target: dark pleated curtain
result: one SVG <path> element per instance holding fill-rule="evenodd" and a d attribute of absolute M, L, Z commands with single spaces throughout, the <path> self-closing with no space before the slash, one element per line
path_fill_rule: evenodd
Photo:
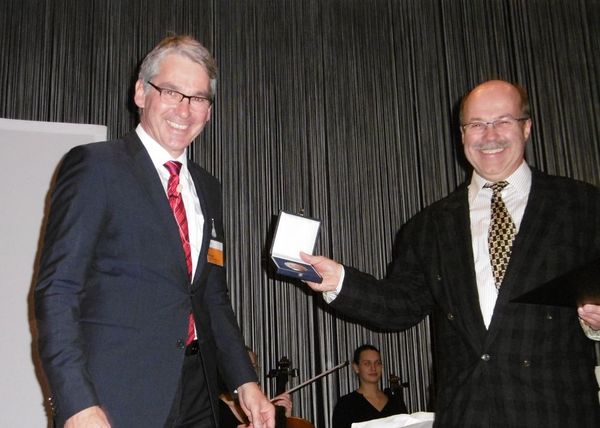
<path fill-rule="evenodd" d="M 392 372 L 409 384 L 402 392 L 411 412 L 431 409 L 435 378 L 428 319 L 403 333 L 370 330 L 336 314 L 306 287 L 274 276 L 269 263 L 269 247 L 276 216 L 283 209 L 323 220 L 316 251 L 381 277 L 385 275 L 397 229 L 416 212 L 450 192 L 469 175 L 461 154 L 456 110 L 462 94 L 481 80 L 499 77 L 522 83 L 530 90 L 534 127 L 527 153 L 529 163 L 545 171 L 600 184 L 599 24 L 599 0 L 271 0 L 5 0 L 0 3 L 0 117 L 31 120 L 106 124 L 111 138 L 125 133 L 137 123 L 131 98 L 137 65 L 146 51 L 168 32 L 193 34 L 214 52 L 221 70 L 212 123 L 191 147 L 190 156 L 223 181 L 228 276 L 232 303 L 248 345 L 258 351 L 263 386 L 273 394 L 273 381 L 265 376 L 286 355 L 299 374 L 289 382 L 292 386 L 351 358 L 354 348 L 368 342 L 381 348 L 385 366 L 383 387 Z M 336 398 L 358 387 L 351 369 L 344 368 L 294 393 L 295 414 L 328 428 Z"/>

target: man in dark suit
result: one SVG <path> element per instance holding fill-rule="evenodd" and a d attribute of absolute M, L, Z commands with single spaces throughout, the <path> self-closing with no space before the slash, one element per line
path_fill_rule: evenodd
<path fill-rule="evenodd" d="M 216 427 L 218 402 L 217 366 L 229 388 L 237 391 L 241 406 L 255 427 L 274 427 L 274 408 L 262 393 L 230 305 L 223 263 L 223 230 L 220 186 L 215 178 L 186 158 L 186 149 L 210 119 L 217 71 L 212 55 L 198 42 L 187 36 L 173 36 L 162 41 L 143 60 L 133 96 L 140 113 L 140 126 L 122 139 L 77 147 L 65 155 L 53 193 L 35 295 L 40 355 L 52 392 L 58 426 L 76 427 Z"/>
<path fill-rule="evenodd" d="M 324 279 L 322 284 L 308 283 L 313 290 L 325 292 L 324 298 L 337 310 L 366 323 L 383 328 L 406 329 L 432 314 L 437 377 L 436 427 L 531 427 L 600 426 L 598 386 L 594 378 L 594 343 L 585 336 L 600 328 L 600 306 L 583 305 L 578 312 L 573 308 L 515 303 L 510 300 L 570 270 L 600 257 L 600 191 L 597 187 L 570 179 L 550 176 L 530 168 L 524 160 L 524 152 L 531 128 L 527 93 L 506 81 L 486 81 L 466 95 L 461 106 L 461 127 L 464 152 L 474 170 L 471 181 L 448 196 L 420 212 L 401 229 L 394 261 L 388 278 L 381 280 L 323 257 L 303 255 L 303 259 L 314 265 Z M 496 262 L 487 245 L 498 245 L 499 239 L 488 234 L 499 230 L 507 252 L 501 256 L 506 266 Z"/>

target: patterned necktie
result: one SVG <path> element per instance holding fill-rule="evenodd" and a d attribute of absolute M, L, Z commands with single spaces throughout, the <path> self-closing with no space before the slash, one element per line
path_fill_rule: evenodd
<path fill-rule="evenodd" d="M 487 188 L 491 188 L 493 192 L 491 203 L 491 218 L 488 236 L 488 241 L 490 258 L 496 289 L 500 289 L 511 254 L 511 249 L 516 233 L 516 228 L 503 200 L 501 194 L 502 189 L 509 185 L 505 180 L 491 184 L 489 183 L 484 186 Z"/>
<path fill-rule="evenodd" d="M 191 249 L 189 239 L 187 218 L 183 201 L 180 190 L 179 174 L 182 166 L 181 162 L 173 161 L 167 161 L 164 165 L 170 173 L 170 177 L 168 181 L 167 192 L 170 205 L 177 223 L 186 261 L 188 275 L 191 280 L 192 270 L 192 266 Z M 190 313 L 188 324 L 188 335 L 186 344 L 191 343 L 195 338 L 195 331 L 193 314 Z"/>

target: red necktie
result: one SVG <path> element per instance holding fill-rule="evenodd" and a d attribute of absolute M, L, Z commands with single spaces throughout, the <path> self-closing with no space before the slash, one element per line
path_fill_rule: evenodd
<path fill-rule="evenodd" d="M 169 161 L 164 164 L 170 174 L 170 176 L 167 187 L 167 192 L 170 205 L 177 223 L 182 244 L 186 260 L 188 274 L 191 280 L 192 270 L 191 249 L 189 239 L 187 218 L 183 201 L 180 190 L 179 175 L 182 165 L 179 161 Z M 186 344 L 191 343 L 195 338 L 195 331 L 193 314 L 190 313 L 188 325 L 188 336 Z"/>

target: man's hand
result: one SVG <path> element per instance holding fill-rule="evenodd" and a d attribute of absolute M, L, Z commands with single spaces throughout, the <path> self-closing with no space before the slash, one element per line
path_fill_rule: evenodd
<path fill-rule="evenodd" d="M 322 256 L 315 256 L 309 255 L 303 252 L 300 252 L 300 256 L 303 261 L 312 265 L 324 280 L 320 284 L 312 282 L 305 281 L 313 290 L 318 292 L 335 291 L 339 283 L 343 269 L 342 265 L 335 261 Z"/>
<path fill-rule="evenodd" d="M 284 407 L 285 409 L 285 416 L 287 417 L 291 417 L 292 415 L 292 402 L 290 394 L 286 393 L 281 393 L 283 394 L 278 395 L 272 399 L 271 400 L 271 401 L 274 405 Z"/>
<path fill-rule="evenodd" d="M 594 330 L 600 330 L 600 305 L 590 304 L 586 304 L 579 307 L 578 312 L 579 317 L 590 327 Z"/>
<path fill-rule="evenodd" d="M 92 406 L 81 411 L 70 417 L 65 423 L 64 428 L 110 428 L 111 426 L 105 413 L 99 406 Z"/>
<path fill-rule="evenodd" d="M 253 382 L 248 382 L 237 388 L 239 402 L 242 409 L 250 421 L 249 427 L 260 428 L 275 428 L 275 410 L 273 405 L 264 395 L 257 384 Z"/>

